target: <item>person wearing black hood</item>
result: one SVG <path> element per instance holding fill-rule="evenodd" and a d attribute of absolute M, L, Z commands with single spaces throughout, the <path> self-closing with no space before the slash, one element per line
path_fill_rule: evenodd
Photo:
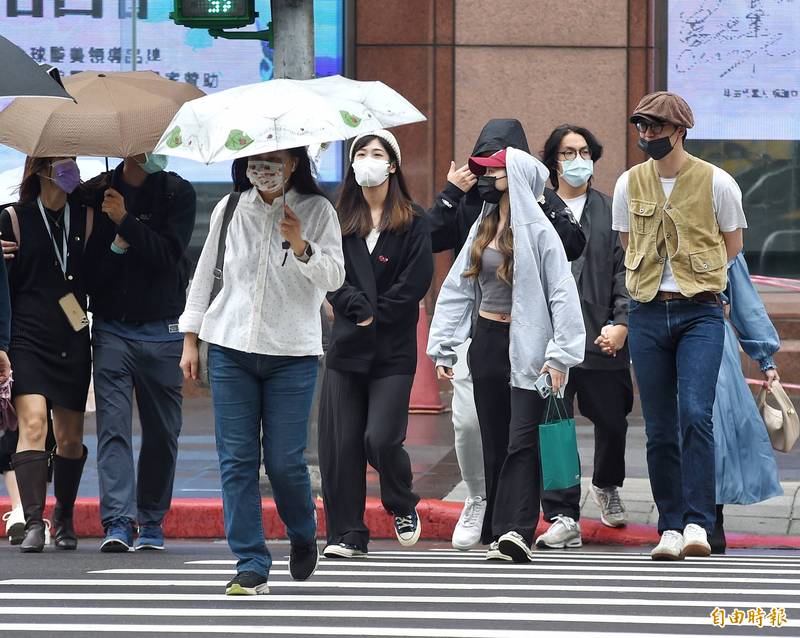
<path fill-rule="evenodd" d="M 452 410 L 456 452 L 461 474 L 467 488 L 468 496 L 452 537 L 453 548 L 464 550 L 470 549 L 480 541 L 486 504 L 485 474 L 481 438 L 467 358 L 470 343 L 469 339 L 458 348 L 458 362 L 454 370 Z M 427 214 L 431 235 L 433 252 L 453 251 L 459 253 L 472 227 L 486 205 L 494 205 L 484 201 L 479 192 L 476 178 L 467 165 L 458 169 L 451 163 L 446 186 L 437 196 Z M 470 156 L 489 156 L 502 149 L 512 147 L 529 153 L 528 141 L 521 123 L 515 119 L 491 119 L 483 127 Z M 546 188 L 540 205 L 558 232 L 569 260 L 577 259 L 583 251 L 585 240 L 582 230 L 563 201 L 550 189 Z"/>

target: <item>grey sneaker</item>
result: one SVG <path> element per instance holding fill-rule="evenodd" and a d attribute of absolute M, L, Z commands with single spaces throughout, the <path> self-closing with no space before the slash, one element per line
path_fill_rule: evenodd
<path fill-rule="evenodd" d="M 493 541 L 490 545 L 486 553 L 485 558 L 488 561 L 510 561 L 512 560 L 511 556 L 506 555 L 499 550 L 499 545 L 498 541 Z"/>
<path fill-rule="evenodd" d="M 537 548 L 546 549 L 578 548 L 582 546 L 581 530 L 579 523 L 570 517 L 562 515 L 558 515 L 553 518 L 553 522 L 546 532 L 537 538 L 535 544 Z"/>
<path fill-rule="evenodd" d="M 625 526 L 627 522 L 624 506 L 619 495 L 618 487 L 614 486 L 607 488 L 599 488 L 591 484 L 591 490 L 592 498 L 601 511 L 601 520 L 603 524 L 609 527 L 616 528 Z"/>

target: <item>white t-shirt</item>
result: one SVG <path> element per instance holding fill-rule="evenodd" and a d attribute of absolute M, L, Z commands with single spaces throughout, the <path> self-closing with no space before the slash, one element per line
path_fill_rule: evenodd
<path fill-rule="evenodd" d="M 376 245 L 380 235 L 380 231 L 374 227 L 365 239 L 370 254 L 372 253 Z"/>
<path fill-rule="evenodd" d="M 731 232 L 740 228 L 748 228 L 742 205 L 742 196 L 741 191 L 734 178 L 721 168 L 714 165 L 712 179 L 712 206 L 721 232 Z M 625 171 L 618 179 L 615 186 L 612 205 L 612 228 L 620 232 L 629 232 L 628 181 L 630 171 Z M 674 276 L 667 256 L 659 290 L 673 292 L 681 292 Z M 660 179 L 665 196 L 669 198 L 678 177 Z"/>
<path fill-rule="evenodd" d="M 585 205 L 587 200 L 587 192 L 578 197 L 570 199 L 562 197 L 562 199 L 568 207 L 577 221 L 580 223 Z"/>

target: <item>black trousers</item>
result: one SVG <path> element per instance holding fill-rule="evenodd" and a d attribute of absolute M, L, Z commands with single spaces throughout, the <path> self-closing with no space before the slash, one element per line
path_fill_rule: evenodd
<path fill-rule="evenodd" d="M 482 544 L 488 544 L 510 531 L 517 531 L 528 544 L 532 544 L 539 514 L 541 476 L 538 429 L 546 404 L 537 392 L 510 387 L 509 336 L 509 325 L 479 317 L 475 328 L 469 353 L 476 406 L 481 432 L 486 482 L 487 506 L 481 538 Z"/>
<path fill-rule="evenodd" d="M 625 476 L 625 456 L 626 436 L 628 424 L 626 418 L 632 409 L 633 393 L 631 374 L 629 368 L 618 370 L 595 370 L 572 368 L 565 392 L 565 405 L 571 418 L 574 414 L 574 401 L 577 396 L 580 413 L 594 423 L 595 441 L 593 483 L 597 488 L 622 487 Z M 580 509 L 581 485 L 562 490 L 546 491 L 542 493 L 542 506 L 545 519 L 550 520 L 557 515 L 565 515 L 579 521 Z"/>
<path fill-rule="evenodd" d="M 420 498 L 412 491 L 412 471 L 410 459 L 403 445 L 407 432 L 409 404 L 413 375 L 398 375 L 379 378 L 327 369 L 323 380 L 319 426 L 319 459 L 327 527 L 327 544 L 349 543 L 366 551 L 370 533 L 363 520 L 366 495 L 366 467 L 367 461 L 379 474 L 381 497 L 384 508 L 395 515 L 412 514 Z"/>

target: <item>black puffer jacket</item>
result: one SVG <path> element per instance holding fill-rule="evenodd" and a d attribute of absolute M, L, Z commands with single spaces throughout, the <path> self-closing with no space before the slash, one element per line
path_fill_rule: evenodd
<path fill-rule="evenodd" d="M 484 203 L 475 187 L 465 194 L 458 187 L 448 182 L 443 191 L 437 195 L 432 207 L 427 212 L 428 223 L 431 228 L 432 247 L 434 252 L 442 252 L 451 249 L 458 253 L 466 240 L 470 229 L 480 215 Z M 558 232 L 569 260 L 577 259 L 582 253 L 586 241 L 580 226 L 569 211 L 566 205 L 553 190 L 545 188 L 544 202 L 540 202 L 543 210 Z M 526 136 L 520 122 L 515 119 L 493 119 L 486 124 L 480 134 L 473 150 L 472 156 L 495 152 L 505 148 L 512 147 L 530 153 Z"/>

